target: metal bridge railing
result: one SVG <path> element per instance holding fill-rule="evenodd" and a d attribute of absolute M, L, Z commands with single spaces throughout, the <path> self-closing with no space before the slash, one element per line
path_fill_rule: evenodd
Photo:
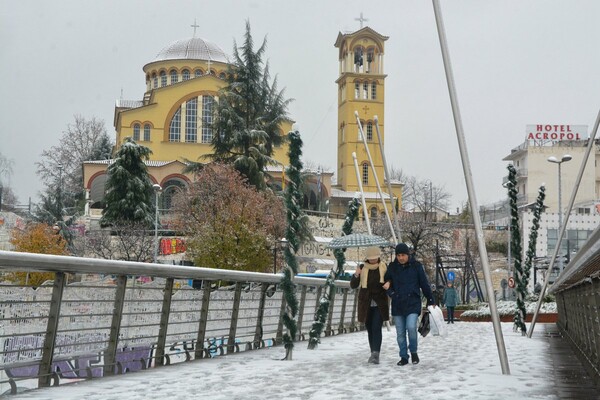
<path fill-rule="evenodd" d="M 556 299 L 558 311 L 558 326 L 563 335 L 569 338 L 591 376 L 600 384 L 600 226 L 593 233 L 564 270 L 553 283 L 550 292 L 556 295 Z"/>
<path fill-rule="evenodd" d="M 0 251 L 0 393 L 17 392 L 18 386 L 32 388 L 141 370 L 146 368 L 252 350 L 282 344 L 283 327 L 281 317 L 286 305 L 280 286 L 281 275 L 169 265 L 153 264 Z M 348 281 L 339 281 L 332 296 L 324 335 L 334 335 L 359 330 L 356 320 L 356 291 L 350 289 Z M 325 280 L 305 277 L 295 277 L 300 308 L 298 315 L 298 340 L 305 340 L 314 319 Z M 38 287 L 11 284 L 4 278 L 13 273 L 40 272 L 54 272 L 55 279 Z"/>

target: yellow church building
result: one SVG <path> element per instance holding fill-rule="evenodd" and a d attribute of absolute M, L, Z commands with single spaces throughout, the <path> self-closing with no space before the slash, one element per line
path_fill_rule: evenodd
<path fill-rule="evenodd" d="M 199 37 L 193 37 L 174 42 L 160 51 L 156 58 L 143 67 L 146 87 L 142 100 L 117 100 L 114 112 L 114 124 L 116 135 L 116 149 L 122 144 L 126 137 L 131 137 L 137 142 L 153 151 L 147 164 L 152 181 L 162 187 L 161 208 L 170 208 L 171 197 L 178 188 L 187 186 L 193 178 L 190 174 L 182 174 L 186 160 L 205 162 L 202 156 L 212 153 L 211 143 L 214 132 L 211 126 L 215 104 L 218 100 L 219 90 L 224 87 L 229 64 L 228 56 L 220 47 Z M 111 160 L 84 162 L 84 184 L 92 214 L 98 215 L 101 211 L 104 189 L 107 178 L 106 169 Z M 281 179 L 282 166 L 287 164 L 287 144 L 275 148 L 273 158 L 280 163 L 279 167 L 272 168 L 272 179 Z M 282 123 L 280 132 L 283 136 L 292 129 L 292 121 Z"/>
<path fill-rule="evenodd" d="M 384 143 L 384 101 L 385 89 L 384 58 L 384 45 L 387 38 L 367 26 L 351 33 L 339 33 L 334 47 L 338 48 L 339 68 L 339 76 L 336 82 L 338 87 L 337 166 L 337 183 L 331 188 L 330 211 L 337 213 L 345 213 L 348 203 L 362 187 L 369 216 L 375 218 L 384 213 L 384 202 L 391 217 L 392 206 L 400 208 L 401 202 L 402 183 L 390 180 L 392 191 L 392 202 L 384 176 L 383 153 Z M 379 135 L 376 134 L 379 126 Z"/>
<path fill-rule="evenodd" d="M 218 100 L 219 92 L 226 84 L 225 80 L 229 64 L 229 57 L 218 45 L 195 36 L 176 41 L 162 49 L 154 59 L 143 66 L 146 89 L 141 100 L 116 100 L 114 112 L 114 124 L 116 136 L 115 150 L 129 137 L 153 151 L 147 164 L 151 180 L 163 188 L 159 208 L 169 209 L 174 191 L 191 184 L 193 175 L 182 173 L 187 161 L 207 161 L 201 157 L 212 152 L 211 141 L 214 133 L 211 126 L 215 104 Z M 352 33 L 339 34 L 334 46 L 338 48 L 340 75 L 338 79 L 337 182 L 332 183 L 333 171 L 307 171 L 308 177 L 304 190 L 304 208 L 342 215 L 346 213 L 348 203 L 360 188 L 352 153 L 356 154 L 360 178 L 368 211 L 372 217 L 383 214 L 382 197 L 387 200 L 387 206 L 391 207 L 384 178 L 383 161 L 375 125 L 375 115 L 378 119 L 382 143 L 384 139 L 384 84 L 386 76 L 383 71 L 384 43 L 388 38 L 367 27 Z M 106 170 L 111 160 L 85 162 L 83 166 L 84 184 L 87 201 L 87 215 L 100 217 L 107 179 Z M 275 148 L 274 159 L 280 164 L 267 168 L 267 173 L 272 185 L 281 186 L 282 170 L 289 162 L 287 155 L 288 148 L 286 144 Z M 358 112 L 369 151 L 375 168 L 371 167 L 354 112 Z M 402 184 L 392 181 L 394 204 L 400 205 Z M 293 120 L 281 124 L 280 134 L 285 135 L 292 129 Z M 375 173 L 383 191 L 381 196 L 376 187 Z"/>

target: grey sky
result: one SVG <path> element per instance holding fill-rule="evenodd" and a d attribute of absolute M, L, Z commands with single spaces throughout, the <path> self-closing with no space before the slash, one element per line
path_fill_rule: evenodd
<path fill-rule="evenodd" d="M 213 42 L 230 54 L 234 38 L 241 44 L 245 20 L 249 18 L 256 43 L 267 34 L 268 45 L 266 55 L 288 97 L 295 98 L 289 110 L 304 139 L 304 158 L 336 170 L 336 150 L 338 53 L 333 45 L 339 31 L 356 30 L 361 26 L 354 20 L 362 11 L 369 27 L 389 37 L 385 50 L 386 92 L 385 128 L 387 161 L 408 174 L 431 180 L 451 193 L 453 210 L 467 198 L 431 1 L 359 1 L 287 0 L 223 1 L 92 0 L 18 1 L 0 0 L 0 76 L 4 77 L 0 101 L 0 153 L 16 161 L 11 184 L 22 204 L 43 188 L 36 175 L 34 165 L 42 151 L 56 144 L 75 114 L 103 119 L 112 137 L 114 102 L 118 98 L 141 100 L 146 87 L 142 66 L 153 59 L 164 46 L 193 34 L 194 17 L 200 26 L 196 35 Z M 598 55 L 600 2 L 593 0 L 552 1 L 548 0 L 454 0 L 441 3 L 478 202 L 484 204 L 507 197 L 501 184 L 507 165 L 501 159 L 524 140 L 526 124 L 585 124 L 591 130 L 600 106 L 600 59 Z"/>

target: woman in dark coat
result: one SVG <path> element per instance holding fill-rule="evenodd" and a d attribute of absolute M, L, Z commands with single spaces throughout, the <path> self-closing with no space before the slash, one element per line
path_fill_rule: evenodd
<path fill-rule="evenodd" d="M 383 288 L 384 278 L 387 268 L 386 263 L 381 261 L 380 256 L 380 249 L 377 247 L 369 247 L 367 251 L 365 263 L 358 266 L 350 282 L 351 288 L 355 288 L 360 287 L 358 295 L 358 321 L 366 326 L 371 354 L 367 363 L 379 364 L 379 356 L 382 340 L 382 330 L 383 322 L 389 320 L 389 313 L 388 296 Z"/>

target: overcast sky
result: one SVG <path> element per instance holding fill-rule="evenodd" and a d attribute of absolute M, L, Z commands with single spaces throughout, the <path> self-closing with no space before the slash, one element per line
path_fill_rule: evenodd
<path fill-rule="evenodd" d="M 443 186 L 452 196 L 452 211 L 467 198 L 431 0 L 395 1 L 256 0 L 252 1 L 64 0 L 0 0 L 0 75 L 3 81 L 0 99 L 0 153 L 15 161 L 11 184 L 22 204 L 42 190 L 34 165 L 42 151 L 56 144 L 75 114 L 103 119 L 114 141 L 113 113 L 116 98 L 142 100 L 146 82 L 142 68 L 170 43 L 194 35 L 191 26 L 197 17 L 197 35 L 214 43 L 231 55 L 234 39 L 242 43 L 245 19 L 249 19 L 256 43 L 267 37 L 268 45 L 266 55 L 288 97 L 295 98 L 289 109 L 304 139 L 304 159 L 336 169 L 336 150 L 338 53 L 334 45 L 338 32 L 359 30 L 357 19 L 361 11 L 368 20 L 365 24 L 389 38 L 385 48 L 385 140 L 387 162 L 407 173 Z M 501 185 L 507 163 L 501 160 L 523 141 L 527 124 L 586 124 L 591 132 L 600 105 L 599 2 L 595 0 L 489 0 L 442 0 L 442 9 L 478 203 L 482 205 L 507 197 Z"/>

